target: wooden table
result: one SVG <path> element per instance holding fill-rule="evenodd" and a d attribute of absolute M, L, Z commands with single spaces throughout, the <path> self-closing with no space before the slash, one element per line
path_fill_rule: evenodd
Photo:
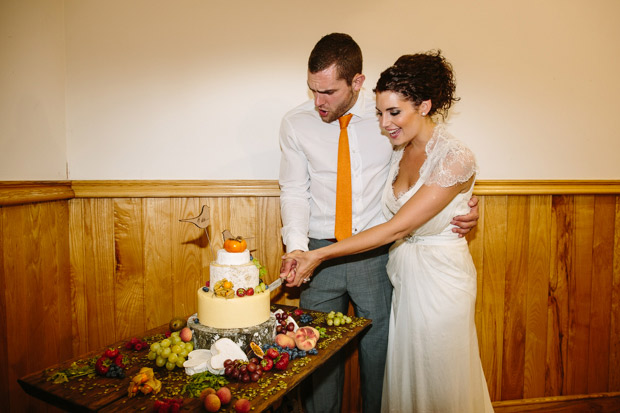
<path fill-rule="evenodd" d="M 91 412 L 152 411 L 155 400 L 174 397 L 184 397 L 182 411 L 205 411 L 200 400 L 180 394 L 184 384 L 189 380 L 183 369 L 178 368 L 171 372 L 163 368 L 156 367 L 154 362 L 147 359 L 148 349 L 137 352 L 125 349 L 125 340 L 26 376 L 18 380 L 23 389 L 30 395 L 69 412 Z M 292 360 L 285 371 L 270 370 L 256 383 L 229 382 L 228 386 L 233 394 L 233 400 L 228 406 L 222 406 L 221 411 L 235 412 L 233 406 L 236 398 L 245 395 L 253 397 L 250 401 L 255 413 L 277 408 L 285 396 L 294 389 L 308 376 L 363 331 L 370 326 L 371 320 L 353 317 L 353 323 L 344 326 L 330 327 L 325 324 L 325 313 L 307 311 L 315 319 L 308 325 L 326 328 L 327 337 L 321 338 L 317 346 L 318 354 L 299 359 Z M 57 371 L 68 368 L 73 362 L 83 363 L 93 357 L 98 357 L 109 347 L 121 349 L 122 353 L 129 358 L 128 366 L 125 370 L 126 377 L 122 379 L 99 377 L 76 377 L 65 383 L 56 384 L 47 379 Z M 155 396 L 141 395 L 128 399 L 127 390 L 131 379 L 142 367 L 152 367 L 157 378 L 161 379 L 163 387 L 161 392 Z M 150 344 L 161 339 L 168 328 L 167 324 L 146 332 L 138 337 L 144 337 Z M 291 311 L 295 308 L 280 305 L 276 307 Z"/>

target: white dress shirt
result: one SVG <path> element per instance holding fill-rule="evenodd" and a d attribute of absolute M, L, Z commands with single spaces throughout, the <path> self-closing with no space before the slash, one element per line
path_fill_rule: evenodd
<path fill-rule="evenodd" d="M 281 160 L 279 181 L 281 190 L 280 201 L 283 225 L 282 236 L 287 251 L 308 250 L 308 238 L 327 239 L 334 238 L 336 188 L 337 176 L 337 158 L 340 129 L 338 120 L 328 123 L 323 122 L 315 108 L 312 99 L 286 113 L 282 121 L 280 131 Z M 348 132 L 351 160 L 352 200 L 352 234 L 386 221 L 381 210 L 381 195 L 388 175 L 392 146 L 388 138 L 382 135 L 377 119 L 374 94 L 362 91 L 350 111 L 353 115 L 348 127 Z"/>

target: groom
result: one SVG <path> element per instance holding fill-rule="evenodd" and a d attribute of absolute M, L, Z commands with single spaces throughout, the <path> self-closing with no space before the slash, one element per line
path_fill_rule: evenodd
<path fill-rule="evenodd" d="M 279 181 L 281 190 L 282 237 L 287 251 L 315 249 L 335 242 L 337 167 L 338 147 L 341 128 L 337 119 L 346 114 L 352 115 L 347 127 L 350 163 L 351 201 L 351 233 L 355 234 L 385 221 L 381 209 L 381 196 L 387 177 L 392 149 L 389 140 L 382 135 L 376 116 L 375 95 L 362 90 L 365 77 L 362 73 L 362 53 L 356 42 L 348 34 L 332 33 L 321 38 L 311 52 L 308 63 L 308 86 L 314 98 L 289 111 L 282 120 L 280 132 L 281 160 Z M 358 341 L 363 413 L 380 411 L 388 332 L 392 288 L 386 272 L 388 245 L 371 251 L 330 261 L 322 264 L 301 291 L 300 307 L 325 312 L 333 311 L 347 313 L 350 300 L 357 316 L 372 319 L 372 326 Z M 311 385 L 304 399 L 304 408 L 308 413 L 340 412 L 344 378 L 344 354 L 337 354 L 314 373 L 306 383 Z M 453 231 L 465 234 L 478 222 L 477 198 L 469 202 L 473 210 L 466 216 L 455 217 L 453 224 L 460 226 Z M 287 260 L 282 263 L 280 276 L 292 281 L 296 262 Z"/>

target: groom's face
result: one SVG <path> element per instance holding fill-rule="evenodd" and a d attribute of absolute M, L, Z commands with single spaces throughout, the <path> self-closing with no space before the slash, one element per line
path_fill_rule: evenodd
<path fill-rule="evenodd" d="M 346 113 L 356 102 L 363 79 L 363 75 L 356 75 L 351 85 L 348 85 L 346 81 L 338 76 L 338 72 L 335 64 L 328 68 L 315 73 L 308 72 L 308 86 L 313 94 L 315 107 L 322 120 L 327 123 L 330 123 Z"/>

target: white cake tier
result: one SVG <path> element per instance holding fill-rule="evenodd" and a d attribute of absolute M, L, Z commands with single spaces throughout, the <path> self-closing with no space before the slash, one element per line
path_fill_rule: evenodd
<path fill-rule="evenodd" d="M 217 257 L 216 262 L 221 265 L 242 265 L 250 262 L 250 253 L 248 249 L 247 249 L 242 252 L 228 252 L 224 249 L 219 249 L 217 253 Z"/>
<path fill-rule="evenodd" d="M 268 291 L 250 296 L 236 297 L 228 299 L 221 297 L 215 296 L 210 289 L 207 293 L 201 288 L 197 290 L 198 308 L 197 315 L 200 324 L 210 327 L 223 329 L 236 328 L 243 328 L 258 325 L 268 320 L 270 316 L 270 295 Z"/>
<path fill-rule="evenodd" d="M 233 287 L 235 291 L 240 288 L 248 289 L 249 287 L 255 288 L 259 283 L 259 269 L 251 262 L 241 265 L 236 265 L 232 266 L 228 265 L 220 265 L 214 262 L 212 262 L 210 266 L 210 285 L 213 289 L 218 281 L 225 279 L 233 283 Z"/>

